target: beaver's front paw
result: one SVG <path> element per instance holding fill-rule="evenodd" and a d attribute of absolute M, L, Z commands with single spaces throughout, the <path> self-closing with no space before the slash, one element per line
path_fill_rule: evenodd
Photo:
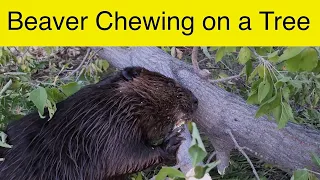
<path fill-rule="evenodd" d="M 182 126 L 175 129 L 170 133 L 166 136 L 161 146 L 162 152 L 161 151 L 161 156 L 163 159 L 165 164 L 171 166 L 176 165 L 177 161 L 177 152 L 182 142 L 182 140 L 186 140 L 182 137 L 181 136 L 181 131 L 182 131 L 184 127 Z"/>

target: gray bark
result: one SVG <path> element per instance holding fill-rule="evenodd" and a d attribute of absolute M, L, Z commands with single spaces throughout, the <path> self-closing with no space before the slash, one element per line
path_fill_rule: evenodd
<path fill-rule="evenodd" d="M 158 48 L 154 47 L 134 47 L 130 48 L 108 47 L 103 47 L 98 53 L 101 58 L 105 59 L 116 68 L 123 68 L 129 66 L 141 66 L 153 71 L 159 72 L 178 81 L 184 86 L 192 91 L 199 100 L 199 108 L 196 113 L 196 122 L 209 138 L 217 152 L 217 158 L 221 160 L 220 171 L 228 165 L 228 160 L 229 152 L 236 147 L 225 130 L 231 130 L 240 146 L 246 147 L 245 152 L 274 165 L 288 172 L 301 168 L 308 168 L 315 171 L 319 171 L 319 168 L 315 166 L 311 159 L 311 153 L 313 152 L 320 155 L 320 132 L 306 127 L 290 123 L 284 128 L 279 130 L 276 123 L 264 117 L 255 119 L 256 106 L 246 104 L 245 100 L 239 97 L 213 85 L 209 82 L 197 76 L 192 67 L 183 62 L 172 57 Z M 186 152 L 183 156 L 187 156 Z"/>

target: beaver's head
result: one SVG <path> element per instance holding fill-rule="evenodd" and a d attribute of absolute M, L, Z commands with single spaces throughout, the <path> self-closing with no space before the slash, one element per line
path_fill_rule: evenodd
<path fill-rule="evenodd" d="M 101 86 L 104 82 L 109 83 L 117 84 L 117 88 L 116 97 L 124 99 L 118 102 L 124 105 L 120 105 L 123 109 L 127 109 L 130 116 L 134 116 L 134 121 L 139 124 L 144 137 L 151 141 L 157 141 L 162 138 L 178 124 L 192 119 L 193 112 L 197 109 L 198 101 L 191 91 L 183 87 L 174 80 L 159 73 L 150 71 L 144 68 L 138 67 L 129 67 L 121 71 L 116 78 L 104 80 L 100 82 Z"/>

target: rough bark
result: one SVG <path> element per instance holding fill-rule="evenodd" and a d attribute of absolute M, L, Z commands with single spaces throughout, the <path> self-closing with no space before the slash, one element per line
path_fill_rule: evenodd
<path fill-rule="evenodd" d="M 320 170 L 312 163 L 311 156 L 312 152 L 320 155 L 320 132 L 306 127 L 290 123 L 284 128 L 279 130 L 276 123 L 273 120 L 269 120 L 265 117 L 255 119 L 256 106 L 246 104 L 245 100 L 220 88 L 197 76 L 192 67 L 183 62 L 172 57 L 158 48 L 154 47 L 134 47 L 130 48 L 108 47 L 103 47 L 98 53 L 100 57 L 105 59 L 116 68 L 123 68 L 129 66 L 141 66 L 153 71 L 157 71 L 169 77 L 176 79 L 187 88 L 191 90 L 199 99 L 199 108 L 196 114 L 197 119 L 196 122 L 209 138 L 217 152 L 217 158 L 221 159 L 224 164 L 220 165 L 220 169 L 228 164 L 228 160 L 229 152 L 234 148 L 234 144 L 230 137 L 226 131 L 230 129 L 240 146 L 244 146 L 247 153 L 274 165 L 288 172 L 292 172 L 294 169 L 303 168 L 308 168 L 316 171 Z"/>

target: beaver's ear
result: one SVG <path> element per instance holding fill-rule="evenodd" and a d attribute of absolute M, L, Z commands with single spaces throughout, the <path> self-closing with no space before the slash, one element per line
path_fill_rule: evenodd
<path fill-rule="evenodd" d="M 121 72 L 122 76 L 127 80 L 129 81 L 130 80 L 134 80 L 132 79 L 138 77 L 143 70 L 143 68 L 139 67 L 128 67 L 124 69 Z"/>

